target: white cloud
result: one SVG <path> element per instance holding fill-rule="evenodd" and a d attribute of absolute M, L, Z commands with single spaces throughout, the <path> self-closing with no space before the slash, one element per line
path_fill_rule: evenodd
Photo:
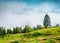
<path fill-rule="evenodd" d="M 60 18 L 59 20 L 60 14 L 60 13 L 49 12 L 47 11 L 51 11 L 54 10 L 56 6 L 49 3 L 42 3 L 41 5 L 35 6 L 29 6 L 28 4 L 24 3 L 20 2 L 22 3 L 13 2 L 15 3 L 11 3 L 3 4 L 4 5 L 0 7 L 4 7 L 2 8 L 2 12 L 0 12 L 0 16 L 1 14 L 0 19 L 0 26 L 11 27 L 19 26 L 23 26 L 27 24 L 32 26 L 36 26 L 38 24 L 43 25 L 43 20 L 46 13 L 50 16 L 51 20 L 51 24 L 54 25 L 58 23 L 60 24 L 60 20 L 59 22 Z"/>

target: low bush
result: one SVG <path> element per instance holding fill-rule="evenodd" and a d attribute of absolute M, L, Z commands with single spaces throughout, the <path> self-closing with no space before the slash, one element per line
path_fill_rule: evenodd
<path fill-rule="evenodd" d="M 9 42 L 12 43 L 20 43 L 17 41 L 12 41 L 14 42 Z"/>
<path fill-rule="evenodd" d="M 44 41 L 46 42 L 44 43 L 55 43 L 54 40 L 55 39 L 48 39 Z"/>
<path fill-rule="evenodd" d="M 37 37 L 41 35 L 39 32 L 35 32 L 35 33 L 30 34 L 32 33 L 25 33 L 24 36 L 27 37 Z"/>

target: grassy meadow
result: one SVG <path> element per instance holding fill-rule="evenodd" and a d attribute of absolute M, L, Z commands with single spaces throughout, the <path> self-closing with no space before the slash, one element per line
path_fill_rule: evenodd
<path fill-rule="evenodd" d="M 37 30 L 30 32 L 26 33 L 14 34 L 8 34 L 6 35 L 2 38 L 0 38 L 0 43 L 60 43 L 60 27 L 52 27 L 50 28 L 45 28 Z"/>
<path fill-rule="evenodd" d="M 0 43 L 60 43 L 60 18 L 59 20 L 60 16 L 60 0 L 0 0 Z"/>

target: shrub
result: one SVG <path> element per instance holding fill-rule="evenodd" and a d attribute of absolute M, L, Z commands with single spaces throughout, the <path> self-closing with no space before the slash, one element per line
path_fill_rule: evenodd
<path fill-rule="evenodd" d="M 37 37 L 41 35 L 39 32 L 36 32 L 32 34 L 33 37 Z"/>
<path fill-rule="evenodd" d="M 17 28 L 13 28 L 13 34 L 20 33 L 22 33 L 22 28 L 20 27 L 15 27 Z"/>
<path fill-rule="evenodd" d="M 11 29 L 7 29 L 7 34 L 12 34 L 12 30 Z"/>
<path fill-rule="evenodd" d="M 33 27 L 33 31 L 34 30 L 42 29 L 42 26 L 41 25 L 37 25 L 37 27 Z"/>
<path fill-rule="evenodd" d="M 55 43 L 54 40 L 55 39 L 50 39 L 50 38 L 46 40 L 45 39 L 45 43 Z"/>
<path fill-rule="evenodd" d="M 24 36 L 29 38 L 30 37 L 37 37 L 41 35 L 39 32 L 35 32 L 35 33 L 30 34 L 32 33 L 25 33 Z"/>
<path fill-rule="evenodd" d="M 37 25 L 37 29 L 42 29 L 42 26 L 41 25 Z"/>
<path fill-rule="evenodd" d="M 43 35 L 51 35 L 50 31 L 45 31 L 47 32 L 43 33 Z"/>
<path fill-rule="evenodd" d="M 12 41 L 14 42 L 9 42 L 12 43 L 20 43 L 17 41 Z"/>
<path fill-rule="evenodd" d="M 54 39 L 59 40 L 60 40 L 60 37 Z"/>
<path fill-rule="evenodd" d="M 24 34 L 25 33 L 29 32 L 33 30 L 30 26 L 26 25 L 24 29 L 23 30 Z"/>
<path fill-rule="evenodd" d="M 6 35 L 6 31 L 4 27 L 0 27 L 0 36 L 4 37 L 2 36 Z"/>

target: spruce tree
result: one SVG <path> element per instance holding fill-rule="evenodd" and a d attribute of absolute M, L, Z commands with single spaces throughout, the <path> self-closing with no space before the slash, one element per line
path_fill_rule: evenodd
<path fill-rule="evenodd" d="M 50 17 L 46 14 L 44 18 L 43 24 L 45 27 L 46 29 L 50 24 Z"/>

